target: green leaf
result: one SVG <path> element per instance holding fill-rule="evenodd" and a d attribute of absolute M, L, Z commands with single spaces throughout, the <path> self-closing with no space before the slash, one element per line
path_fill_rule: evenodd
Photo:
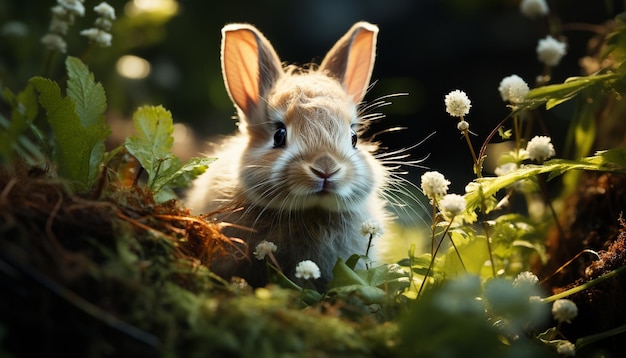
<path fill-rule="evenodd" d="M 134 136 L 127 138 L 125 145 L 130 154 L 136 157 L 148 174 L 148 187 L 156 193 L 165 186 L 176 187 L 184 187 L 197 176 L 205 172 L 211 162 L 215 160 L 214 158 L 192 158 L 185 164 L 170 152 L 174 140 L 172 136 L 173 128 L 173 120 L 170 112 L 161 106 L 143 106 L 136 111 L 133 117 L 136 132 Z"/>
<path fill-rule="evenodd" d="M 356 294 L 362 298 L 367 303 L 382 303 L 388 293 L 394 293 L 409 286 L 409 277 L 407 272 L 398 265 L 384 265 L 367 270 L 353 270 L 340 258 L 337 262 L 333 270 L 333 280 L 328 284 L 329 294 L 337 294 L 341 295 Z"/>
<path fill-rule="evenodd" d="M 536 88 L 531 90 L 526 97 L 530 104 L 535 105 L 546 102 L 546 109 L 550 109 L 555 106 L 571 99 L 583 90 L 593 85 L 603 85 L 612 81 L 618 80 L 621 76 L 615 73 L 606 73 L 587 76 L 574 77 L 568 78 L 563 84 L 554 84 Z"/>
<path fill-rule="evenodd" d="M 171 135 L 173 131 L 173 120 L 170 112 L 165 109 L 161 106 L 144 106 L 137 109 L 133 116 L 133 120 L 136 134 L 126 139 L 125 145 L 127 149 L 141 164 L 148 174 L 148 186 L 152 188 L 161 168 L 166 172 L 172 167 L 178 166 L 178 158 L 174 157 L 170 152 L 173 142 L 173 138 Z"/>
<path fill-rule="evenodd" d="M 71 181 L 77 190 L 83 191 L 91 187 L 97 175 L 100 162 L 96 160 L 104 154 L 104 141 L 110 132 L 107 127 L 99 125 L 84 127 L 75 109 L 75 104 L 71 97 L 62 97 L 60 87 L 53 81 L 39 77 L 34 77 L 29 81 L 39 93 L 39 102 L 46 112 L 47 118 L 53 132 L 55 140 L 55 160 L 58 166 L 59 175 Z"/>
<path fill-rule="evenodd" d="M 11 161 L 14 155 L 15 151 L 31 162 L 36 162 L 44 160 L 41 151 L 35 149 L 28 139 L 23 134 L 32 124 L 38 113 L 38 107 L 37 98 L 33 86 L 28 84 L 25 89 L 16 95 L 8 88 L 3 89 L 3 98 L 11 108 L 10 122 L 3 117 L 3 121 L 0 124 L 0 157 L 4 160 Z"/>
<path fill-rule="evenodd" d="M 106 98 L 104 89 L 100 83 L 95 82 L 93 74 L 89 72 L 88 67 L 77 58 L 68 56 L 66 63 L 67 72 L 69 77 L 67 84 L 67 95 L 74 101 L 76 113 L 77 113 L 83 126 L 87 128 L 93 126 L 105 126 L 104 117 L 104 113 L 106 109 Z"/>
<path fill-rule="evenodd" d="M 574 161 L 568 160 L 555 159 L 547 161 L 542 165 L 524 165 L 513 171 L 497 177 L 485 177 L 477 179 L 467 186 L 467 192 L 464 196 L 467 204 L 467 212 L 471 213 L 475 209 L 483 207 L 485 198 L 491 198 L 500 190 L 520 180 L 530 178 L 543 173 L 549 173 L 548 181 L 568 171 L 575 170 L 602 171 L 622 173 L 626 173 L 626 149 L 622 148 L 618 148 L 600 152 L 593 156 Z M 471 222 L 471 215 L 466 215 L 465 219 Z"/>

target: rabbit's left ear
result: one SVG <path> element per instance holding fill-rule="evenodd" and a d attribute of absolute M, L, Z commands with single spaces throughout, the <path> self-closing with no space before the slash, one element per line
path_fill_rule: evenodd
<path fill-rule="evenodd" d="M 378 30 L 378 26 L 365 22 L 358 22 L 335 44 L 325 57 L 320 66 L 320 70 L 325 72 L 330 76 L 335 78 L 340 81 L 348 93 L 353 97 L 353 101 L 357 104 L 361 102 L 367 90 L 370 80 L 374 64 L 376 45 Z"/>

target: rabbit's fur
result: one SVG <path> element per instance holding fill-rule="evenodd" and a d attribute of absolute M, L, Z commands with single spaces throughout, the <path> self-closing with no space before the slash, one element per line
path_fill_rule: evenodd
<path fill-rule="evenodd" d="M 359 117 L 359 106 L 368 87 L 373 65 L 378 27 L 359 21 L 331 49 L 317 69 L 304 69 L 293 66 L 283 67 L 272 46 L 255 27 L 245 24 L 228 24 L 222 31 L 222 69 L 227 90 L 238 111 L 239 133 L 223 141 L 209 156 L 218 158 L 202 176 L 196 180 L 185 201 L 194 212 L 205 213 L 223 209 L 217 218 L 231 224 L 223 230 L 226 235 L 243 239 L 248 245 L 241 247 L 246 257 L 238 257 L 236 253 L 213 263 L 211 269 L 225 277 L 240 276 L 255 286 L 267 284 L 267 272 L 264 261 L 257 260 L 252 254 L 258 242 L 265 240 L 275 243 L 279 249 L 274 255 L 284 274 L 294 280 L 295 266 L 302 260 L 313 260 L 320 268 L 322 277 L 314 282 L 321 289 L 332 277 L 332 270 L 338 258 L 346 259 L 352 254 L 366 254 L 369 237 L 360 232 L 362 224 L 370 218 L 383 224 L 387 219 L 382 191 L 389 178 L 388 170 L 373 156 L 378 144 L 355 139 L 368 126 Z"/>

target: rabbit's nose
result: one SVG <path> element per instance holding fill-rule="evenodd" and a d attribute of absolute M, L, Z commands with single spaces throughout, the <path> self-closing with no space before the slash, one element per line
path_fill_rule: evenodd
<path fill-rule="evenodd" d="M 323 179 L 327 179 L 336 174 L 340 169 L 340 167 L 335 160 L 331 157 L 327 155 L 322 155 L 315 160 L 310 167 L 311 172 L 312 172 L 318 177 Z"/>

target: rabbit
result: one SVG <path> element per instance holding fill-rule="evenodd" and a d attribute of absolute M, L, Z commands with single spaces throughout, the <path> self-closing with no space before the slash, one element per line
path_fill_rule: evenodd
<path fill-rule="evenodd" d="M 238 133 L 226 138 L 208 155 L 217 159 L 206 172 L 194 181 L 185 198 L 188 208 L 196 213 L 213 212 L 218 220 L 228 223 L 223 232 L 228 236 L 239 238 L 246 244 L 233 250 L 233 254 L 211 262 L 211 269 L 225 278 L 241 277 L 254 287 L 263 286 L 269 282 L 265 261 L 257 260 L 252 253 L 263 239 L 278 246 L 274 256 L 283 273 L 296 282 L 295 267 L 302 260 L 311 260 L 320 267 L 321 278 L 312 281 L 316 288 L 324 289 L 333 275 L 333 269 L 338 258 L 345 260 L 352 254 L 364 255 L 368 251 L 369 236 L 361 232 L 362 224 L 373 219 L 384 227 L 391 218 L 386 207 L 384 191 L 388 183 L 391 170 L 375 157 L 379 144 L 358 137 L 367 129 L 368 121 L 362 117 L 363 99 L 368 88 L 374 64 L 378 26 L 365 22 L 358 22 L 333 46 L 320 64 L 304 68 L 293 65 L 283 66 L 270 42 L 252 25 L 239 23 L 226 25 L 222 30 L 221 63 L 225 86 L 238 114 Z M 364 268 L 364 261 L 359 259 L 358 268 Z M 236 255 L 237 249 L 244 253 L 243 257 Z M 369 257 L 376 261 L 376 255 L 370 252 Z"/>

